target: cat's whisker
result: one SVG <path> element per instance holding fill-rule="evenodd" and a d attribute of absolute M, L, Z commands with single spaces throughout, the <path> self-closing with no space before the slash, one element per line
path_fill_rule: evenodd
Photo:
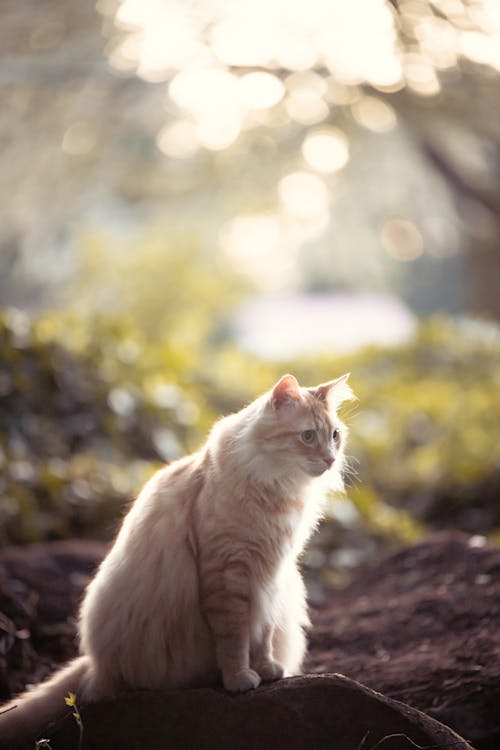
<path fill-rule="evenodd" d="M 357 402 L 356 402 L 345 408 L 342 413 L 342 417 L 350 422 L 354 419 L 359 415 L 359 406 Z"/>
<path fill-rule="evenodd" d="M 344 456 L 344 461 L 342 469 L 342 475 L 345 483 L 349 485 L 353 485 L 359 482 L 359 473 L 357 467 L 360 463 L 359 459 L 353 455 Z"/>

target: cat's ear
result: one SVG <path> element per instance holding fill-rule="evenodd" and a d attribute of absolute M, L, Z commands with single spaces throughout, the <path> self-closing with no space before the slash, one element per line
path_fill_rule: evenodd
<path fill-rule="evenodd" d="M 300 400 L 300 392 L 298 382 L 294 376 L 289 374 L 282 376 L 282 377 L 274 387 L 271 396 L 271 404 L 274 409 L 278 409 L 285 405 L 292 405 Z"/>
<path fill-rule="evenodd" d="M 334 380 L 322 384 L 311 390 L 314 396 L 319 400 L 326 404 L 328 408 L 335 409 L 343 402 L 347 400 L 351 400 L 356 398 L 351 388 L 347 383 L 350 373 L 347 373 Z"/>

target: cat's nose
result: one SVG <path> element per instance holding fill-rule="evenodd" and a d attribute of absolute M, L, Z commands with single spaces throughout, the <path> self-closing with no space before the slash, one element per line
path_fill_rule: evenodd
<path fill-rule="evenodd" d="M 335 460 L 335 456 L 333 454 L 329 454 L 328 456 L 324 458 L 325 463 L 327 464 L 328 468 L 331 468 Z"/>

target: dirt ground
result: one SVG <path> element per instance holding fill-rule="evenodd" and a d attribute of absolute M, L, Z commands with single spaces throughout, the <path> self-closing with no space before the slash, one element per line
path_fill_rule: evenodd
<path fill-rule="evenodd" d="M 480 750 L 499 750 L 500 738 L 500 550 L 486 544 L 484 538 L 442 533 L 419 545 L 402 549 L 358 570 L 346 588 L 328 593 L 324 605 L 311 611 L 313 624 L 305 672 L 316 673 L 340 672 L 388 696 L 416 707 L 454 729 Z M 76 614 L 82 591 L 106 549 L 101 543 L 79 540 L 10 548 L 0 551 L 0 698 L 4 699 L 28 684 L 44 678 L 57 663 L 69 659 L 76 651 Z"/>
<path fill-rule="evenodd" d="M 484 538 L 439 533 L 423 544 L 403 549 L 358 572 L 346 588 L 330 593 L 326 605 L 312 613 L 313 627 L 306 672 L 340 672 L 382 693 L 419 709 L 452 728 L 481 750 L 498 750 L 500 746 L 500 550 L 484 545 Z"/>

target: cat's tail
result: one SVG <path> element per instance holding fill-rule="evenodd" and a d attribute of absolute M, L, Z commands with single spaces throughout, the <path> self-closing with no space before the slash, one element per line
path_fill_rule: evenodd
<path fill-rule="evenodd" d="M 58 671 L 46 681 L 25 692 L 5 705 L 0 707 L 0 750 L 6 750 L 13 747 L 19 743 L 30 739 L 34 742 L 39 736 L 39 732 L 52 720 L 69 710 L 64 699 L 70 691 L 78 696 L 90 671 L 90 659 L 86 656 L 82 656 L 75 659 Z"/>

